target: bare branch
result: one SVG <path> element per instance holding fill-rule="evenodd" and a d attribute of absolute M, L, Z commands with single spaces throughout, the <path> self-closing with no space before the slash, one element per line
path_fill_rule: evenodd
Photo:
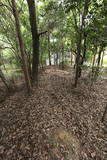
<path fill-rule="evenodd" d="M 10 47 L 0 47 L 0 50 L 9 49 L 13 49 Z"/>
<path fill-rule="evenodd" d="M 75 53 L 76 56 L 78 54 L 76 50 L 72 50 L 72 49 L 70 50 Z M 84 58 L 82 57 L 84 56 L 80 55 L 81 58 Z"/>
<path fill-rule="evenodd" d="M 40 36 L 47 33 L 49 31 L 45 31 L 40 33 L 37 35 Z"/>

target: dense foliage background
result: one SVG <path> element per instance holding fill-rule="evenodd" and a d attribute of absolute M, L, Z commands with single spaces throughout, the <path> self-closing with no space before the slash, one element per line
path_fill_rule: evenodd
<path fill-rule="evenodd" d="M 29 12 L 28 5 L 26 0 L 17 0 L 16 3 L 16 7 L 20 23 L 23 42 L 24 44 L 24 50 L 26 57 L 29 73 L 33 76 L 32 74 L 34 66 L 33 66 L 32 62 L 34 58 L 34 53 L 39 55 L 39 59 L 38 64 L 40 68 L 47 65 L 57 65 L 62 66 L 62 70 L 65 65 L 69 65 L 74 66 L 75 70 L 75 86 L 77 85 L 78 77 L 81 77 L 82 69 L 84 65 L 92 67 L 92 72 L 98 73 L 99 67 L 107 67 L 107 56 L 106 52 L 107 38 L 107 4 L 106 0 L 50 0 L 46 1 L 40 0 L 35 2 L 35 9 L 34 13 L 36 18 L 35 20 L 36 28 L 34 28 L 39 36 L 39 52 L 37 53 L 33 49 L 32 42 L 36 47 L 37 42 L 32 39 L 31 28 L 31 24 L 29 20 Z M 0 62 L 0 70 L 4 76 L 9 77 L 19 74 L 22 69 L 22 58 L 20 50 L 19 42 L 15 24 L 12 2 L 11 0 L 0 0 Z M 35 19 L 33 17 L 32 21 Z M 37 60 L 37 56 L 35 61 Z"/>

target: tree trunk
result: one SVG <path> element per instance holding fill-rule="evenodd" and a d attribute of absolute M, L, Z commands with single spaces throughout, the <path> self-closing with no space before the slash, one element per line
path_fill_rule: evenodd
<path fill-rule="evenodd" d="M 96 59 L 97 51 L 97 46 L 95 46 L 95 53 L 93 58 L 92 67 L 92 76 L 94 76 L 95 68 Z"/>
<path fill-rule="evenodd" d="M 31 63 L 31 54 L 30 53 L 25 51 L 28 58 L 27 57 L 28 61 L 28 68 L 30 79 L 32 78 L 32 74 Z"/>
<path fill-rule="evenodd" d="M 97 72 L 99 72 L 99 70 L 101 59 L 101 54 L 103 50 L 103 46 L 102 45 L 99 51 L 98 57 L 97 68 Z"/>
<path fill-rule="evenodd" d="M 73 63 L 73 57 L 72 52 L 71 50 L 70 56 L 71 62 L 71 67 Z"/>
<path fill-rule="evenodd" d="M 77 55 L 75 55 L 74 60 L 74 64 L 73 68 L 75 69 L 76 67 L 76 63 Z"/>
<path fill-rule="evenodd" d="M 77 50 L 76 63 L 76 67 L 75 80 L 74 87 L 78 87 L 77 86 L 79 75 L 79 73 L 81 69 L 81 65 L 80 58 L 81 54 L 82 42 L 83 34 L 84 20 L 85 16 L 83 13 L 83 15 L 80 14 L 81 17 L 82 15 L 82 24 L 81 23 L 80 19 L 79 21 L 80 27 L 79 34 L 77 38 Z"/>
<path fill-rule="evenodd" d="M 48 52 L 49 64 L 51 67 L 51 58 L 50 45 L 50 34 L 48 29 Z"/>
<path fill-rule="evenodd" d="M 80 38 L 80 42 L 79 40 L 80 43 L 77 44 L 77 51 L 76 64 L 76 68 L 75 81 L 74 86 L 77 87 L 78 80 L 79 76 L 79 72 L 80 68 L 79 70 L 80 66 L 80 61 L 81 47 L 81 36 Z"/>
<path fill-rule="evenodd" d="M 19 43 L 21 56 L 22 58 L 23 68 L 25 79 L 26 85 L 29 93 L 31 90 L 31 85 L 28 69 L 27 62 L 24 50 L 24 45 L 21 33 L 20 25 L 19 18 L 16 5 L 16 1 L 15 0 L 11 0 L 12 4 L 13 13 L 15 20 L 16 31 Z"/>
<path fill-rule="evenodd" d="M 56 65 L 58 65 L 58 62 L 59 56 L 57 51 L 56 56 Z"/>
<path fill-rule="evenodd" d="M 62 44 L 62 71 L 64 68 L 64 46 Z"/>
<path fill-rule="evenodd" d="M 9 86 L 7 82 L 1 69 L 0 70 L 0 78 L 6 87 L 8 90 L 9 88 Z"/>
<path fill-rule="evenodd" d="M 80 63 L 81 49 L 82 45 L 81 47 L 82 43 L 82 39 L 83 29 L 84 18 L 82 15 L 82 24 L 79 22 L 81 24 L 80 27 L 79 34 L 77 38 L 77 52 L 76 61 L 75 68 L 76 66 L 75 80 L 74 87 L 77 87 L 78 80 L 79 76 L 80 66 L 81 68 Z"/>
<path fill-rule="evenodd" d="M 35 0 L 27 0 L 27 2 L 29 10 L 29 17 L 31 28 L 32 38 L 33 52 L 32 67 L 32 82 L 34 83 L 36 82 L 37 84 L 38 80 L 38 73 L 39 57 L 39 36 L 37 28 L 36 17 L 36 13 Z"/>
<path fill-rule="evenodd" d="M 83 56 L 81 65 L 83 65 L 84 62 L 86 57 L 87 45 L 87 37 L 85 32 L 84 34 L 84 43 Z"/>
<path fill-rule="evenodd" d="M 55 58 L 56 54 L 54 53 L 53 52 L 54 61 L 54 65 L 56 65 L 56 59 Z"/>
<path fill-rule="evenodd" d="M 41 49 L 40 54 L 40 58 L 39 62 L 41 67 L 43 68 L 43 54 Z"/>
<path fill-rule="evenodd" d="M 59 65 L 60 67 L 61 59 L 61 53 L 59 53 Z"/>
<path fill-rule="evenodd" d="M 105 53 L 103 49 L 103 51 L 101 63 L 101 68 L 103 66 L 104 54 Z"/>
<path fill-rule="evenodd" d="M 96 54 L 94 54 L 93 58 L 92 67 L 94 67 L 95 66 Z"/>
<path fill-rule="evenodd" d="M 79 79 L 81 77 L 82 71 L 82 67 L 84 63 L 86 56 L 86 52 L 87 48 L 86 43 L 86 35 L 84 31 L 84 44 L 83 48 L 84 46 L 83 51 L 83 55 L 80 63 L 79 72 Z"/>
<path fill-rule="evenodd" d="M 81 37 L 82 37 L 84 41 L 83 52 L 82 58 L 80 63 L 79 72 L 79 79 L 81 77 L 82 69 L 83 64 L 85 60 L 87 47 L 87 37 L 85 29 L 86 27 L 86 21 L 85 21 L 87 13 L 88 13 L 89 4 L 90 0 L 84 0 L 84 4 L 85 2 L 84 7 L 82 18 L 82 22 L 81 31 L 82 32 L 81 35 L 82 33 Z M 82 42 L 82 39 L 81 40 Z"/>

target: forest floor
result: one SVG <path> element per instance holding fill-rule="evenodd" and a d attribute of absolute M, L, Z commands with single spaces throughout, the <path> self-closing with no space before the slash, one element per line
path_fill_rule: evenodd
<path fill-rule="evenodd" d="M 61 70 L 53 68 L 47 68 L 44 72 L 40 74 L 38 88 L 34 87 L 31 95 L 26 95 L 25 89 L 23 85 L 19 85 L 20 90 L 8 96 L 5 101 L 0 102 L 0 160 L 107 160 L 107 125 L 106 121 L 107 113 L 105 116 L 105 123 L 102 123 L 102 118 L 105 108 L 107 101 L 107 77 L 100 77 L 93 85 L 87 76 L 87 74 L 79 80 L 78 88 L 73 88 L 74 76 L 70 69 L 68 70 Z"/>

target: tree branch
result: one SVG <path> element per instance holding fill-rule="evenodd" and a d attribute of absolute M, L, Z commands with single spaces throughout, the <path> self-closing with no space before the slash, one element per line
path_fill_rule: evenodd
<path fill-rule="evenodd" d="M 13 49 L 10 47 L 0 47 L 0 50 L 9 49 Z"/>
<path fill-rule="evenodd" d="M 78 52 L 77 54 L 76 50 L 72 50 L 71 48 L 71 51 L 75 53 L 77 56 Z M 82 57 L 84 56 L 80 55 L 81 58 L 84 58 Z"/>
<path fill-rule="evenodd" d="M 38 33 L 38 36 L 40 36 L 48 32 L 49 31 L 46 31 Z"/>

